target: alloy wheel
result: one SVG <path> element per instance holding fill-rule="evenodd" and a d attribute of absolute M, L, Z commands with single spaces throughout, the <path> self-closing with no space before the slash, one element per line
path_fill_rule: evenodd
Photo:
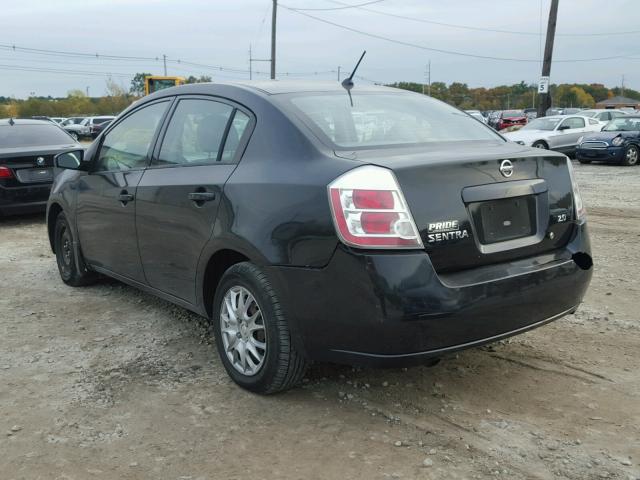
<path fill-rule="evenodd" d="M 265 361 L 267 349 L 266 332 L 262 311 L 256 299 L 245 287 L 237 285 L 230 288 L 224 295 L 220 315 L 220 328 L 224 352 L 234 369 L 246 376 L 253 376 L 257 374 Z"/>
<path fill-rule="evenodd" d="M 627 164 L 630 165 L 636 165 L 638 162 L 638 149 L 636 148 L 628 148 L 626 155 Z"/>

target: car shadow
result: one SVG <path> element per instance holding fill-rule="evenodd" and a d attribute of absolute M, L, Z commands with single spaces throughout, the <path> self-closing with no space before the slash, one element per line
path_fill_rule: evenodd
<path fill-rule="evenodd" d="M 34 213 L 19 215 L 14 215 L 4 216 L 0 215 L 0 227 L 10 227 L 23 226 L 37 224 L 44 224 L 46 221 L 45 212 L 38 212 Z"/>

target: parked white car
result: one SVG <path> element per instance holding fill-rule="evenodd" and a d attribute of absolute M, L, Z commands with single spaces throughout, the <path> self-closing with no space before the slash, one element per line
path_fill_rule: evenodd
<path fill-rule="evenodd" d="M 67 125 L 63 125 L 63 128 L 76 140 L 81 137 L 88 137 L 92 136 L 93 130 L 93 126 L 112 121 L 116 116 L 92 116 L 82 118 L 79 122 L 75 122 Z M 74 117 L 75 120 L 81 117 Z"/>
<path fill-rule="evenodd" d="M 560 115 L 538 118 L 532 121 L 517 131 L 503 134 L 509 140 L 524 145 L 531 146 L 536 148 L 556 150 L 565 153 L 574 153 L 578 142 L 578 139 L 586 133 L 600 131 L 601 127 L 600 123 L 595 119 L 587 117 L 575 115 Z"/>
<path fill-rule="evenodd" d="M 465 110 L 465 112 L 479 121 L 485 124 L 487 124 L 487 118 L 485 118 L 479 110 Z"/>
<path fill-rule="evenodd" d="M 580 115 L 596 119 L 600 124 L 602 126 L 606 125 L 609 121 L 615 118 L 626 115 L 628 113 L 622 110 L 602 109 L 592 109 L 588 110 L 584 110 L 580 112 Z"/>

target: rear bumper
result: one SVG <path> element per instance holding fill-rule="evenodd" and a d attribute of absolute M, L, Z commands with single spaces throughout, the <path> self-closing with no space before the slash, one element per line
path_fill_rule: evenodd
<path fill-rule="evenodd" d="M 580 160 L 603 161 L 608 162 L 617 163 L 624 159 L 625 149 L 624 147 L 620 147 L 608 146 L 610 147 L 599 149 L 587 149 L 578 147 L 576 151 L 576 157 Z"/>
<path fill-rule="evenodd" d="M 283 296 L 283 306 L 292 323 L 295 339 L 310 359 L 373 366 L 398 366 L 422 362 L 427 359 L 517 334 L 556 319 L 574 310 L 580 302 L 590 281 L 592 268 L 583 269 L 571 257 L 579 252 L 591 255 L 585 224 L 577 227 L 572 241 L 564 249 L 512 262 L 438 276 L 426 253 L 360 253 L 340 246 L 328 266 L 322 269 L 270 267 L 268 272 Z"/>
<path fill-rule="evenodd" d="M 46 209 L 47 202 L 51 188 L 50 183 L 32 186 L 8 187 L 0 186 L 0 214 L 4 215 L 29 213 L 33 212 L 42 211 Z"/>

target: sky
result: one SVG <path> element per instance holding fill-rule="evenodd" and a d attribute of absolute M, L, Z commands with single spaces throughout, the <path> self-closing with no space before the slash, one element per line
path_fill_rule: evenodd
<path fill-rule="evenodd" d="M 131 78 L 136 72 L 163 73 L 163 55 L 167 56 L 168 75 L 208 75 L 215 81 L 249 79 L 249 47 L 254 58 L 267 59 L 270 55 L 271 0 L 37 0 L 3 1 L 0 35 L 0 96 L 23 98 L 33 95 L 65 96 L 70 89 L 81 89 L 93 96 L 104 95 L 108 78 L 128 89 Z M 431 82 L 465 82 L 471 87 L 489 87 L 520 82 L 537 83 L 541 70 L 541 58 L 550 0 L 279 0 L 277 27 L 277 78 L 338 79 L 337 68 L 349 72 L 364 49 L 368 52 L 358 72 L 362 83 L 401 81 L 426 82 L 426 65 L 431 61 Z M 623 77 L 626 86 L 640 91 L 640 0 L 560 0 L 551 83 L 602 83 L 610 87 L 620 86 Z M 253 62 L 254 78 L 268 78 L 269 63 Z M 31 49 L 73 53 L 32 52 L 22 49 Z M 341 7 L 369 3 L 357 9 Z M 572 62 L 607 57 L 627 57 Z M 368 36 L 348 29 L 364 31 Z"/>

